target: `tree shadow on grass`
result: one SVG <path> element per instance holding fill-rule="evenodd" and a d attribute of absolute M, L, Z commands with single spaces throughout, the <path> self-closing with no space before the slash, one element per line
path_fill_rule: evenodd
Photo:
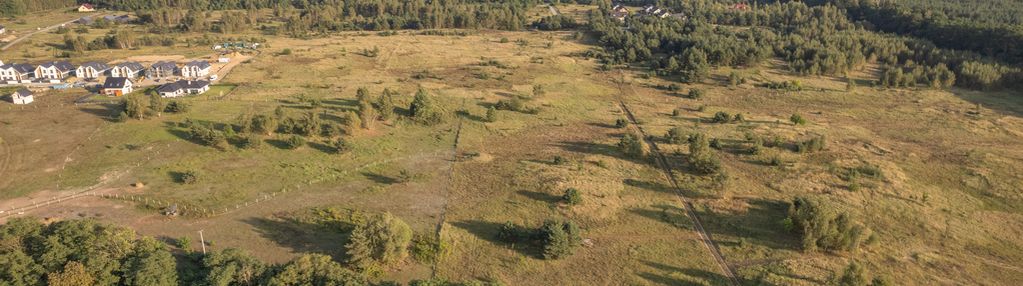
<path fill-rule="evenodd" d="M 290 219 L 249 218 L 242 221 L 248 224 L 252 225 L 261 236 L 270 240 L 281 246 L 289 248 L 296 252 L 320 253 L 332 256 L 337 261 L 345 261 L 348 257 L 344 250 L 344 246 L 349 240 L 350 232 L 339 228 L 329 228 L 322 225 Z"/>
<path fill-rule="evenodd" d="M 333 154 L 337 153 L 335 147 L 322 143 L 318 142 L 314 142 L 310 141 L 311 142 L 307 142 L 307 145 L 316 150 L 329 154 Z"/>
<path fill-rule="evenodd" d="M 264 142 L 276 148 L 284 150 L 290 150 L 292 149 L 289 145 L 285 140 L 277 139 L 265 139 Z"/>
<path fill-rule="evenodd" d="M 671 186 L 663 183 L 651 181 L 638 180 L 634 179 L 626 179 L 622 181 L 625 185 L 647 190 L 658 192 L 662 193 L 675 194 L 674 188 Z"/>
<path fill-rule="evenodd" d="M 560 196 L 553 195 L 541 192 L 537 192 L 524 190 L 521 190 L 516 192 L 517 193 L 528 198 L 539 201 L 554 204 L 561 200 Z"/>
<path fill-rule="evenodd" d="M 622 153 L 617 146 L 612 145 L 588 142 L 568 141 L 558 143 L 557 146 L 567 151 L 579 153 L 608 156 L 628 161 L 639 164 L 647 164 L 651 163 L 649 160 L 640 158 L 633 158 Z"/>
<path fill-rule="evenodd" d="M 781 223 L 788 215 L 789 204 L 785 201 L 761 199 L 748 199 L 749 206 L 744 214 L 719 213 L 708 210 L 697 210 L 696 213 L 702 220 L 706 229 L 713 235 L 718 235 L 714 238 L 719 244 L 731 242 L 720 240 L 722 235 L 738 238 L 743 238 L 746 242 L 761 245 L 768 248 L 798 251 L 801 247 L 797 236 L 788 232 Z"/>
<path fill-rule="evenodd" d="M 693 277 L 693 281 L 671 277 L 672 275 L 657 274 L 648 272 L 637 274 L 640 276 L 652 282 L 662 285 L 730 285 L 729 279 L 725 276 L 721 274 L 700 269 L 693 269 L 689 268 L 685 269 L 660 263 L 648 261 L 643 261 L 644 264 L 657 270 L 664 273 L 679 274 L 684 276 Z M 744 281 L 740 281 L 740 284 L 745 284 Z"/>
<path fill-rule="evenodd" d="M 98 104 L 97 107 L 83 107 L 78 109 L 81 111 L 90 114 L 94 115 L 106 121 L 111 122 L 117 122 L 117 117 L 121 111 L 119 105 L 115 104 Z"/>
<path fill-rule="evenodd" d="M 689 230 L 693 229 L 693 223 L 684 209 L 674 206 L 662 204 L 651 206 L 653 208 L 639 208 L 631 209 L 630 212 L 652 220 L 659 221 L 681 229 Z"/>
<path fill-rule="evenodd" d="M 469 113 L 469 112 L 464 110 L 460 110 L 455 113 L 459 116 L 466 119 L 471 120 L 478 122 L 488 122 L 483 117 Z"/>
<path fill-rule="evenodd" d="M 368 179 L 376 183 L 386 185 L 390 185 L 398 183 L 399 181 L 398 179 L 380 174 L 368 172 L 363 172 L 362 175 Z"/>
<path fill-rule="evenodd" d="M 477 220 L 462 220 L 464 221 L 453 222 L 452 225 L 462 229 L 474 235 L 478 238 L 498 245 L 504 246 L 516 251 L 522 255 L 536 258 L 540 258 L 540 250 L 531 243 L 527 239 L 518 243 L 512 244 L 498 239 L 498 235 L 503 225 L 502 223 L 496 223 Z"/>

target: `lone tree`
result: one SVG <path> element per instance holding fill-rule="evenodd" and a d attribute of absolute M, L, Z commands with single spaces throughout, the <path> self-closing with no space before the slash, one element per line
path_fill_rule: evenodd
<path fill-rule="evenodd" d="M 408 256 L 408 247 L 412 238 L 411 228 L 404 222 L 389 213 L 372 216 L 363 224 L 356 227 L 352 232 L 349 243 L 345 246 L 351 264 L 360 269 L 367 269 L 379 264 L 392 264 L 400 261 Z"/>
<path fill-rule="evenodd" d="M 393 96 L 393 92 L 389 89 L 385 88 L 381 96 L 377 98 L 377 101 L 375 105 L 379 112 L 379 116 L 381 120 L 386 121 L 392 119 L 395 113 L 394 111 L 395 107 Z"/>
<path fill-rule="evenodd" d="M 409 110 L 413 120 L 419 123 L 427 125 L 433 125 L 441 123 L 443 119 L 442 111 L 424 89 L 420 88 L 417 92 L 409 108 Z"/>
<path fill-rule="evenodd" d="M 581 203 L 582 202 L 582 198 L 581 194 L 577 189 L 573 188 L 568 188 L 570 189 L 567 189 L 562 197 L 562 200 L 566 203 L 570 205 L 577 205 Z"/>
<path fill-rule="evenodd" d="M 626 133 L 622 138 L 618 144 L 618 147 L 623 153 L 632 158 L 643 158 L 646 154 L 646 150 L 644 145 L 640 137 L 632 133 Z"/>
<path fill-rule="evenodd" d="M 689 137 L 689 151 L 688 160 L 695 171 L 705 174 L 714 174 L 720 172 L 721 167 L 720 162 L 714 155 L 710 142 L 704 134 L 700 133 L 696 133 Z"/>

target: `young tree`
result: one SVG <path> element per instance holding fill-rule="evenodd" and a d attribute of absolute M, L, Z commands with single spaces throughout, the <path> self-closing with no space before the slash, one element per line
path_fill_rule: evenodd
<path fill-rule="evenodd" d="M 394 113 L 395 105 L 392 93 L 394 93 L 389 89 L 385 88 L 382 95 L 377 99 L 376 107 L 380 114 L 380 120 L 387 121 L 394 117 Z"/>
<path fill-rule="evenodd" d="M 498 116 L 497 111 L 494 107 L 488 107 L 486 113 L 485 120 L 488 122 L 495 122 L 498 120 Z"/>
<path fill-rule="evenodd" d="M 568 188 L 570 189 L 567 189 L 562 197 L 562 200 L 566 203 L 570 205 L 577 205 L 581 203 L 582 202 L 582 198 L 581 194 L 577 189 L 573 188 Z"/>
<path fill-rule="evenodd" d="M 626 133 L 622 138 L 618 144 L 619 149 L 628 156 L 632 158 L 641 158 L 645 157 L 647 152 L 640 136 L 636 135 L 632 133 Z"/>
<path fill-rule="evenodd" d="M 814 251 L 821 249 L 835 251 L 841 250 L 850 251 L 857 249 L 866 236 L 869 230 L 853 220 L 847 213 L 837 211 L 834 206 L 825 203 L 821 200 L 804 197 L 798 197 L 793 200 L 789 210 L 789 217 L 785 222 L 791 229 L 802 237 L 804 251 Z"/>
<path fill-rule="evenodd" d="M 249 129 L 257 133 L 268 135 L 270 135 L 278 129 L 277 118 L 265 115 L 258 115 L 252 118 L 251 123 Z"/>
<path fill-rule="evenodd" d="M 412 238 L 411 228 L 404 222 L 389 213 L 384 213 L 372 216 L 363 224 L 356 227 L 352 232 L 349 243 L 345 247 L 349 256 L 349 262 L 358 268 L 366 269 L 376 264 L 392 264 L 403 260 L 408 254 L 407 250 Z"/>
<path fill-rule="evenodd" d="M 570 221 L 547 220 L 543 225 L 538 232 L 542 242 L 543 247 L 542 256 L 546 259 L 560 259 L 572 254 L 574 250 L 581 242 L 581 233 L 577 225 Z"/>
<path fill-rule="evenodd" d="M 304 145 L 306 140 L 302 137 L 298 135 L 291 135 L 285 142 L 285 146 L 289 149 L 297 149 Z"/>
<path fill-rule="evenodd" d="M 417 92 L 411 104 L 409 109 L 413 119 L 417 122 L 427 125 L 433 125 L 441 123 L 443 119 L 441 110 L 427 93 L 424 89 L 420 88 Z"/>
<path fill-rule="evenodd" d="M 849 264 L 845 269 L 840 277 L 838 277 L 834 284 L 838 286 L 871 286 L 866 275 L 862 266 L 854 261 Z"/>
<path fill-rule="evenodd" d="M 333 145 L 334 148 L 336 153 L 341 154 L 345 153 L 351 150 L 351 146 L 345 138 L 338 138 L 338 139 L 334 141 L 332 145 Z"/>
<path fill-rule="evenodd" d="M 792 116 L 790 116 L 790 121 L 794 124 L 799 125 L 803 125 L 807 124 L 807 120 L 799 114 L 792 114 Z"/>

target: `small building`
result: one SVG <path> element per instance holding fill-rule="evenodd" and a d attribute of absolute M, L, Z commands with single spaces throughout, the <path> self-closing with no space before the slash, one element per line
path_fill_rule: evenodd
<path fill-rule="evenodd" d="M 23 88 L 16 91 L 11 95 L 12 101 L 15 104 L 28 104 L 34 102 L 34 97 L 32 92 L 28 90 Z"/>
<path fill-rule="evenodd" d="M 193 61 L 184 65 L 181 70 L 181 76 L 188 78 L 198 78 L 207 76 L 210 73 L 211 67 L 210 63 L 205 61 Z"/>
<path fill-rule="evenodd" d="M 79 66 L 76 70 L 76 76 L 80 78 L 89 79 L 95 79 L 100 77 L 111 68 L 107 64 L 98 62 L 86 62 Z"/>
<path fill-rule="evenodd" d="M 229 63 L 231 60 L 231 58 L 225 55 L 223 55 L 219 57 L 218 60 L 219 63 Z"/>
<path fill-rule="evenodd" d="M 176 63 L 167 61 L 160 61 L 153 64 L 149 68 L 146 73 L 149 78 L 166 78 L 174 76 L 177 72 L 178 67 L 177 67 Z"/>
<path fill-rule="evenodd" d="M 612 11 L 610 14 L 611 17 L 617 20 L 622 21 L 624 22 L 628 15 L 628 12 L 626 12 Z"/>
<path fill-rule="evenodd" d="M 70 76 L 70 73 L 75 70 L 73 65 L 65 61 L 56 61 L 42 64 L 36 67 L 34 71 L 35 78 L 39 80 L 43 80 L 55 83 Z"/>
<path fill-rule="evenodd" d="M 77 10 L 79 12 L 93 12 L 95 11 L 95 7 L 91 4 L 87 3 L 84 3 L 80 5 Z"/>
<path fill-rule="evenodd" d="M 157 93 L 162 97 L 178 97 L 191 94 L 202 94 L 208 91 L 210 83 L 208 81 L 194 80 L 179 80 L 179 81 L 163 85 L 157 89 Z"/>
<path fill-rule="evenodd" d="M 144 66 L 137 62 L 123 62 L 114 65 L 110 72 L 112 77 L 137 78 L 144 70 Z"/>
<path fill-rule="evenodd" d="M 107 77 L 102 87 L 101 92 L 106 95 L 118 96 L 122 96 L 133 92 L 133 84 L 131 79 L 122 77 Z"/>
<path fill-rule="evenodd" d="M 0 35 L 6 34 L 7 31 L 5 27 L 1 25 L 0 26 Z M 2 64 L 1 62 L 0 64 Z"/>
<path fill-rule="evenodd" d="M 10 84 L 25 83 L 30 83 L 35 69 L 32 65 L 24 64 L 11 64 L 0 65 L 0 81 Z"/>

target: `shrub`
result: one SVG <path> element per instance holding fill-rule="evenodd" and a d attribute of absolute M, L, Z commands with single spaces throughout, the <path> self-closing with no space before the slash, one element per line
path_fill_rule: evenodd
<path fill-rule="evenodd" d="M 339 138 L 331 144 L 333 145 L 333 146 L 335 150 L 335 153 L 340 154 L 346 153 L 346 152 L 350 151 L 351 147 L 347 140 L 344 138 Z"/>
<path fill-rule="evenodd" d="M 743 114 L 742 113 L 739 113 L 735 114 L 732 120 L 734 122 L 738 122 L 740 123 L 745 121 L 745 118 Z"/>
<path fill-rule="evenodd" d="M 709 145 L 712 148 L 720 150 L 722 148 L 722 144 L 721 142 L 718 138 L 714 138 L 710 140 Z"/>
<path fill-rule="evenodd" d="M 618 128 L 624 128 L 628 126 L 629 122 L 628 120 L 621 118 L 615 120 L 615 127 Z"/>
<path fill-rule="evenodd" d="M 189 170 L 179 174 L 178 178 L 178 182 L 184 184 L 193 184 L 199 181 L 199 171 Z"/>
<path fill-rule="evenodd" d="M 621 140 L 618 144 L 619 149 L 626 155 L 632 158 L 641 158 L 646 155 L 646 151 L 644 145 L 639 136 L 635 135 L 631 133 L 628 133 L 623 136 Z"/>
<path fill-rule="evenodd" d="M 803 125 L 807 124 L 807 120 L 799 114 L 792 114 L 790 117 L 790 121 L 794 124 L 799 125 Z"/>
<path fill-rule="evenodd" d="M 815 251 L 819 249 L 831 251 L 851 251 L 857 249 L 861 243 L 868 235 L 869 230 L 853 220 L 848 214 L 838 211 L 832 206 L 820 200 L 804 197 L 798 197 L 793 200 L 789 210 L 789 218 L 792 226 L 792 230 L 801 236 L 804 251 Z"/>
<path fill-rule="evenodd" d="M 554 156 L 553 161 L 552 159 L 553 164 L 557 165 L 561 165 L 567 162 L 567 160 L 560 156 Z"/>
<path fill-rule="evenodd" d="M 826 140 L 824 135 L 821 135 L 802 142 L 799 142 L 796 146 L 797 152 L 804 153 L 815 152 L 820 151 L 826 148 Z"/>
<path fill-rule="evenodd" d="M 681 144 L 686 141 L 687 137 L 683 128 L 679 127 L 675 127 L 670 129 L 665 136 L 665 141 L 672 144 Z"/>
<path fill-rule="evenodd" d="M 721 171 L 721 165 L 719 160 L 715 156 L 712 150 L 710 149 L 711 145 L 706 136 L 700 133 L 697 133 L 690 136 L 689 141 L 689 151 L 688 160 L 693 169 L 698 172 L 704 174 L 715 174 Z"/>
<path fill-rule="evenodd" d="M 562 197 L 562 200 L 566 203 L 570 205 L 577 205 L 581 203 L 582 202 L 582 198 L 581 193 L 577 190 L 573 188 L 568 188 L 565 192 Z"/>
<path fill-rule="evenodd" d="M 298 135 L 292 135 L 286 140 L 285 141 L 285 147 L 289 149 L 296 149 L 300 147 L 306 143 L 304 142 L 306 142 L 304 138 Z"/>
<path fill-rule="evenodd" d="M 293 53 L 291 49 L 289 48 L 284 48 L 280 53 L 280 55 L 291 55 Z"/>
<path fill-rule="evenodd" d="M 408 256 L 408 247 L 412 238 L 411 228 L 403 221 L 389 213 L 385 213 L 378 215 L 372 216 L 364 223 L 355 227 L 351 234 L 349 241 L 345 246 L 346 251 L 349 256 L 349 262 L 354 266 L 361 269 L 366 269 L 379 264 L 387 265 L 399 262 Z"/>
<path fill-rule="evenodd" d="M 488 122 L 496 122 L 498 119 L 497 110 L 493 107 L 488 107 L 486 112 L 485 119 Z"/>
<path fill-rule="evenodd" d="M 421 124 L 428 125 L 435 125 L 440 123 L 444 120 L 442 111 L 424 89 L 419 89 L 416 94 L 409 108 L 413 120 Z"/>
<path fill-rule="evenodd" d="M 189 111 L 191 106 L 186 103 L 172 100 L 166 105 L 165 110 L 166 112 L 175 113 L 184 113 Z"/>
<path fill-rule="evenodd" d="M 246 149 L 255 149 L 259 148 L 262 144 L 262 139 L 257 136 L 253 135 L 248 135 L 250 136 L 243 136 L 240 141 L 239 144 L 240 147 Z"/>
<path fill-rule="evenodd" d="M 727 123 L 731 122 L 732 118 L 732 117 L 729 113 L 721 111 L 720 111 L 716 113 L 712 119 L 712 122 L 717 123 Z"/>
<path fill-rule="evenodd" d="M 190 138 L 203 145 L 214 147 L 223 147 L 227 143 L 225 135 L 223 133 L 203 124 L 194 124 L 190 127 L 189 132 Z"/>
<path fill-rule="evenodd" d="M 688 98 L 695 99 L 699 99 L 703 97 L 704 93 L 704 91 L 700 89 L 691 89 L 688 94 Z"/>

